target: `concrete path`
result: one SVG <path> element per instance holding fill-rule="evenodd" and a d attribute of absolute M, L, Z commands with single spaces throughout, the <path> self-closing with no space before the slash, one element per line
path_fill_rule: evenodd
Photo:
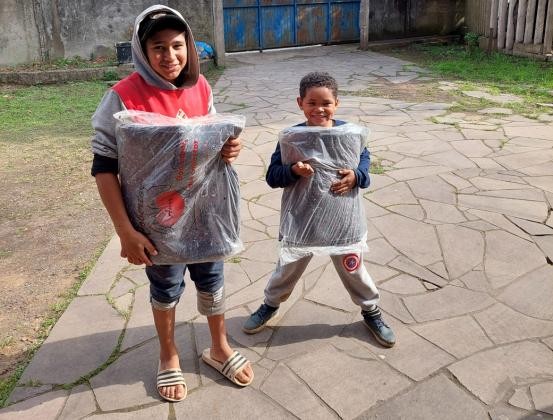
<path fill-rule="evenodd" d="M 195 294 L 189 289 L 178 308 L 178 331 L 182 365 L 190 392 L 186 401 L 176 404 L 161 403 L 154 386 L 158 348 L 148 301 L 147 280 L 141 269 L 130 266 L 118 257 L 118 239 L 113 239 L 78 294 L 23 374 L 10 399 L 14 404 L 0 411 L 0 419 L 186 419 L 316 418 L 321 419 L 553 419 L 553 172 L 553 123 L 514 115 L 449 113 L 447 103 L 413 103 L 354 95 L 374 82 L 407 83 L 432 76 L 406 62 L 375 53 L 357 51 L 353 45 L 236 55 L 228 58 L 230 63 L 215 88 L 218 112 L 245 113 L 249 124 L 242 138 L 246 147 L 236 165 L 242 184 L 242 237 L 247 249 L 225 265 L 228 300 L 227 324 L 231 342 L 253 362 L 256 376 L 251 388 L 238 389 L 200 361 L 198 354 L 209 344 L 206 320 L 196 312 Z M 364 196 L 370 251 L 364 259 L 382 293 L 381 305 L 399 338 L 395 349 L 385 349 L 376 344 L 363 326 L 358 308 L 351 302 L 327 257 L 314 259 L 288 302 L 283 305 L 274 327 L 250 337 L 240 331 L 243 321 L 260 303 L 268 276 L 275 266 L 280 193 L 267 187 L 263 177 L 280 129 L 303 121 L 295 102 L 299 79 L 313 69 L 332 72 L 345 92 L 337 117 L 368 125 L 372 130 L 369 147 L 386 171 L 372 176 L 372 184 Z"/>

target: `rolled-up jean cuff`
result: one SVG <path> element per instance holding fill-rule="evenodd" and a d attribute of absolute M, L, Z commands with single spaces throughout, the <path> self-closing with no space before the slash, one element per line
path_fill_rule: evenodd
<path fill-rule="evenodd" d="M 172 309 L 177 305 L 178 301 L 178 299 L 172 302 L 162 302 L 158 301 L 152 297 L 150 297 L 150 301 L 153 308 L 157 310 L 164 311 L 168 311 Z"/>
<path fill-rule="evenodd" d="M 219 289 L 212 293 L 210 292 L 197 291 L 197 306 L 199 313 L 206 316 L 219 315 L 224 313 L 226 308 L 225 301 L 225 293 L 224 286 L 219 288 Z"/>

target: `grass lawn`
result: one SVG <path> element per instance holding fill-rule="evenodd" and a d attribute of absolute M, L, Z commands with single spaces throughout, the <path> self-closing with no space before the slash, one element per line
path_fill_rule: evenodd
<path fill-rule="evenodd" d="M 493 94 L 504 93 L 514 94 L 524 99 L 524 104 L 510 104 L 506 106 L 524 114 L 532 116 L 540 112 L 546 112 L 547 108 L 536 104 L 553 102 L 553 63 L 528 59 L 495 52 L 489 54 L 477 48 L 467 51 L 463 45 L 429 45 L 415 44 L 406 48 L 390 50 L 390 54 L 416 63 L 431 70 L 435 73 L 445 78 L 459 82 L 463 90 L 485 90 Z"/>
<path fill-rule="evenodd" d="M 99 81 L 95 82 L 78 82 L 59 85 L 53 85 L 22 87 L 0 87 L 0 120 L 2 124 L 2 136 L 0 140 L 2 144 L 9 142 L 26 143 L 33 142 L 33 134 L 40 133 L 44 134 L 53 133 L 57 135 L 71 133 L 79 135 L 92 135 L 90 118 L 107 88 L 106 82 Z"/>

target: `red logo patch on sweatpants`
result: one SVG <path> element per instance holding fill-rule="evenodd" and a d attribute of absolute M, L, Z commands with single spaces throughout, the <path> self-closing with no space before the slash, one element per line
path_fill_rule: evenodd
<path fill-rule="evenodd" d="M 360 264 L 360 259 L 358 255 L 356 254 L 349 254 L 343 257 L 343 265 L 345 269 L 349 272 L 352 272 L 358 269 Z"/>

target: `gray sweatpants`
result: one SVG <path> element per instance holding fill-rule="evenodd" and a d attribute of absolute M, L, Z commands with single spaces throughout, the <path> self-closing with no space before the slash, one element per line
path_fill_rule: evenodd
<path fill-rule="evenodd" d="M 371 277 L 363 264 L 362 254 L 346 254 L 344 255 L 332 255 L 331 259 L 340 278 L 354 303 L 360 306 L 362 310 L 370 310 L 379 302 L 379 293 Z M 265 289 L 265 304 L 274 307 L 279 307 L 282 302 L 286 301 L 291 294 L 297 282 L 305 271 L 312 256 L 307 256 L 293 262 L 283 265 L 279 261 L 275 270 L 271 276 Z"/>

